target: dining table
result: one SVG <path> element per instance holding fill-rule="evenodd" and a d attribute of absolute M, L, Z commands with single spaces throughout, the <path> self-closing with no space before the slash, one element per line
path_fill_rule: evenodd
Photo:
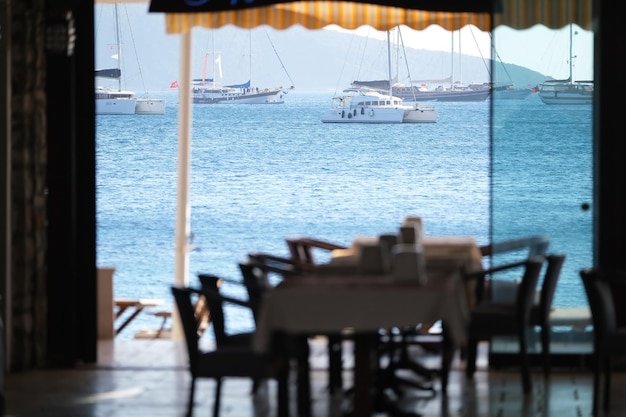
<path fill-rule="evenodd" d="M 455 349 L 466 343 L 469 317 L 469 309 L 472 299 L 463 277 L 465 273 L 482 267 L 480 251 L 472 237 L 424 237 L 423 246 L 425 255 L 427 280 L 399 280 L 391 273 L 372 274 L 360 272 L 359 268 L 353 268 L 348 257 L 352 255 L 344 250 L 340 252 L 317 272 L 284 280 L 270 291 L 262 304 L 253 342 L 254 348 L 261 352 L 271 349 L 273 339 L 277 334 L 300 335 L 337 334 L 350 334 L 354 341 L 354 378 L 353 417 L 371 416 L 374 408 L 373 393 L 375 389 L 373 368 L 377 361 L 374 349 L 376 331 L 386 328 L 410 326 L 441 321 L 446 341 L 442 358 L 441 389 L 445 394 L 447 387 L 447 377 Z M 299 403 L 299 415 L 304 416 L 310 415 L 310 405 Z M 299 378 L 299 383 L 307 383 Z"/>

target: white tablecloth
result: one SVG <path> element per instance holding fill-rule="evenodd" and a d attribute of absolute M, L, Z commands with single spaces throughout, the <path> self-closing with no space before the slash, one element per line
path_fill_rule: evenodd
<path fill-rule="evenodd" d="M 394 280 L 393 275 L 373 275 L 359 273 L 355 263 L 338 261 L 339 268 L 332 267 L 316 274 L 287 279 L 269 293 L 262 305 L 254 340 L 254 348 L 261 352 L 270 349 L 272 336 L 278 331 L 293 334 L 330 334 L 348 331 L 365 334 L 375 332 L 382 328 L 399 327 L 442 321 L 446 334 L 454 346 L 462 346 L 466 342 L 469 317 L 468 303 L 472 301 L 472 290 L 465 287 L 462 273 L 482 268 L 480 252 L 473 238 L 425 238 L 423 243 L 427 277 L 426 283 Z M 371 351 L 371 346 L 358 348 L 355 342 L 355 377 L 354 417 L 371 416 L 371 383 L 370 358 L 364 360 L 363 351 Z M 451 353 L 447 348 L 442 361 L 442 389 L 445 393 Z M 303 404 L 309 401 L 303 398 Z"/>
<path fill-rule="evenodd" d="M 430 270 L 428 284 L 424 285 L 394 282 L 390 276 L 364 275 L 335 276 L 329 275 L 299 277 L 285 281 L 269 293 L 263 304 L 254 342 L 255 349 L 262 351 L 269 348 L 272 334 L 277 331 L 305 334 L 325 334 L 345 331 L 366 332 L 397 326 L 407 326 L 442 320 L 451 340 L 457 345 L 465 344 L 469 316 L 464 288 L 458 268 L 434 271 Z"/>

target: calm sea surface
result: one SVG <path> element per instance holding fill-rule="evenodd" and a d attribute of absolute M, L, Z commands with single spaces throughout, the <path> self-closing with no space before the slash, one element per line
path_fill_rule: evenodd
<path fill-rule="evenodd" d="M 472 235 L 481 244 L 489 242 L 489 187 L 491 182 L 489 103 L 436 103 L 440 121 L 435 124 L 366 125 L 336 125 L 320 123 L 321 114 L 329 106 L 332 93 L 289 92 L 284 105 L 194 105 L 190 202 L 194 251 L 190 253 L 190 283 L 196 284 L 199 271 L 240 279 L 237 261 L 244 260 L 249 251 L 264 251 L 286 256 L 285 236 L 307 235 L 347 245 L 357 236 L 395 232 L 405 215 L 422 216 L 427 235 Z M 169 289 L 174 280 L 174 247 L 177 186 L 177 95 L 162 92 L 167 101 L 166 115 L 140 116 L 97 116 L 97 266 L 115 266 L 114 291 L 116 297 L 164 298 L 167 307 L 172 304 Z M 535 233 L 549 233 L 553 249 L 569 254 L 554 304 L 564 306 L 586 304 L 576 271 L 591 264 L 590 241 L 591 214 L 580 214 L 580 199 L 591 198 L 591 107 L 566 110 L 544 105 L 533 95 L 522 102 L 504 103 L 495 125 L 496 138 L 493 149 L 503 167 L 520 167 L 511 174 L 496 176 L 494 206 L 521 220 L 510 227 L 518 237 Z M 544 185 L 533 182 L 525 186 L 528 196 L 518 190 L 533 161 L 546 172 Z M 138 329 L 158 327 L 159 320 L 144 313 L 125 333 L 128 338 Z M 246 313 L 237 313 L 234 325 L 243 331 L 252 328 L 252 318 Z M 541 206 L 550 205 L 551 215 L 537 223 L 534 214 L 541 198 Z M 562 166 L 555 166 L 550 153 L 569 153 Z M 225 291 L 244 297 L 244 288 L 227 284 Z M 545 138 L 550 131 L 550 143 L 536 143 L 537 137 Z M 509 140 L 504 144 L 498 137 L 505 129 Z M 500 220 L 494 218 L 496 235 Z M 507 197 L 508 188 L 516 191 Z"/>

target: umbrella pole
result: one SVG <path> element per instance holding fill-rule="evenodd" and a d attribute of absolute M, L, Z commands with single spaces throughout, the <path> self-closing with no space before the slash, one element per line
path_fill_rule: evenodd
<path fill-rule="evenodd" d="M 188 282 L 190 239 L 190 216 L 189 193 L 189 181 L 191 166 L 191 133 L 192 117 L 191 94 L 191 59 L 192 39 L 191 29 L 181 34 L 181 48 L 180 62 L 178 122 L 178 168 L 175 249 L 175 286 L 186 286 Z M 172 338 L 182 341 L 183 335 L 177 311 L 173 311 Z"/>

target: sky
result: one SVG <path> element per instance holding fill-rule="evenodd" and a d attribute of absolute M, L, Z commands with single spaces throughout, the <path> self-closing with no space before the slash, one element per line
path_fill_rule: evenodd
<path fill-rule="evenodd" d="M 124 46 L 126 62 L 124 70 L 125 85 L 135 90 L 157 90 L 168 89 L 171 82 L 180 77 L 180 35 L 166 35 L 163 14 L 147 13 L 147 4 L 121 4 L 121 10 L 128 10 L 128 16 L 121 17 L 121 24 L 124 28 Z M 270 31 L 284 64 L 294 78 L 293 82 L 285 79 L 283 69 L 267 67 L 266 73 L 260 74 L 259 67 L 255 67 L 255 78 L 263 80 L 263 84 L 282 85 L 288 82 L 300 89 L 314 82 L 318 84 L 315 89 L 326 89 L 337 85 L 340 78 L 337 73 L 345 67 L 346 51 L 339 41 L 329 40 L 328 36 L 316 36 L 315 31 L 303 36 L 303 28 L 292 27 L 283 31 Z M 568 27 L 555 31 L 539 25 L 529 29 L 520 31 L 502 27 L 497 28 L 494 35 L 499 62 L 518 65 L 535 71 L 548 78 L 563 79 L 568 77 L 569 33 Z M 466 26 L 454 34 L 434 25 L 425 30 L 417 31 L 404 27 L 402 31 L 403 44 L 409 49 L 450 52 L 454 38 L 454 51 L 486 59 L 491 56 L 491 35 L 472 26 Z M 114 46 L 112 9 L 110 5 L 96 5 L 95 13 L 96 25 L 96 68 L 111 68 L 117 64 L 112 59 Z M 593 33 L 577 28 L 574 38 L 574 80 L 593 80 Z M 202 68 L 202 60 L 207 50 L 208 30 L 198 33 L 199 29 L 195 29 L 192 54 L 194 71 L 199 72 Z M 217 30 L 216 34 L 226 52 L 243 50 L 236 47 L 233 31 Z M 387 35 L 366 26 L 357 30 L 360 35 L 385 39 Z M 424 68 L 433 72 L 449 62 L 433 57 Z M 472 74 L 462 81 L 489 81 Z M 223 58 L 225 66 L 234 62 L 233 56 Z M 256 56 L 266 56 L 277 62 L 274 53 L 263 55 L 258 51 Z M 326 33 L 340 28 L 328 27 Z M 133 69 L 131 61 L 133 57 L 137 57 Z M 316 54 L 320 55 L 316 61 L 310 58 Z M 98 85 L 103 84 L 104 80 L 97 78 Z M 127 27 L 132 27 L 132 33 L 127 32 Z M 488 77 L 488 72 L 482 71 L 482 75 Z M 350 39 L 344 47 L 349 48 Z M 246 34 L 246 30 L 240 29 L 241 33 Z M 140 62 L 142 69 L 136 69 Z M 466 65 L 464 71 L 471 69 Z M 242 81 L 237 78 L 233 83 Z"/>
<path fill-rule="evenodd" d="M 496 57 L 504 63 L 516 64 L 559 79 L 568 77 L 569 67 L 569 27 L 553 30 L 541 25 L 524 30 L 514 30 L 507 27 L 498 27 L 494 33 Z M 593 33 L 574 26 L 573 47 L 573 67 L 574 80 L 593 80 Z M 452 47 L 452 34 L 438 26 L 432 26 L 425 30 L 417 31 L 406 28 L 401 29 L 405 46 L 438 51 L 450 51 Z M 459 41 L 459 33 L 454 33 L 454 50 L 458 53 L 459 45 L 462 53 L 486 58 L 490 56 L 491 42 L 491 35 L 473 26 L 466 26 L 460 30 L 460 45 Z M 386 36 L 384 32 L 378 32 L 366 26 L 356 30 L 364 36 L 376 36 L 382 39 Z M 349 32 L 334 25 L 326 29 Z"/>

